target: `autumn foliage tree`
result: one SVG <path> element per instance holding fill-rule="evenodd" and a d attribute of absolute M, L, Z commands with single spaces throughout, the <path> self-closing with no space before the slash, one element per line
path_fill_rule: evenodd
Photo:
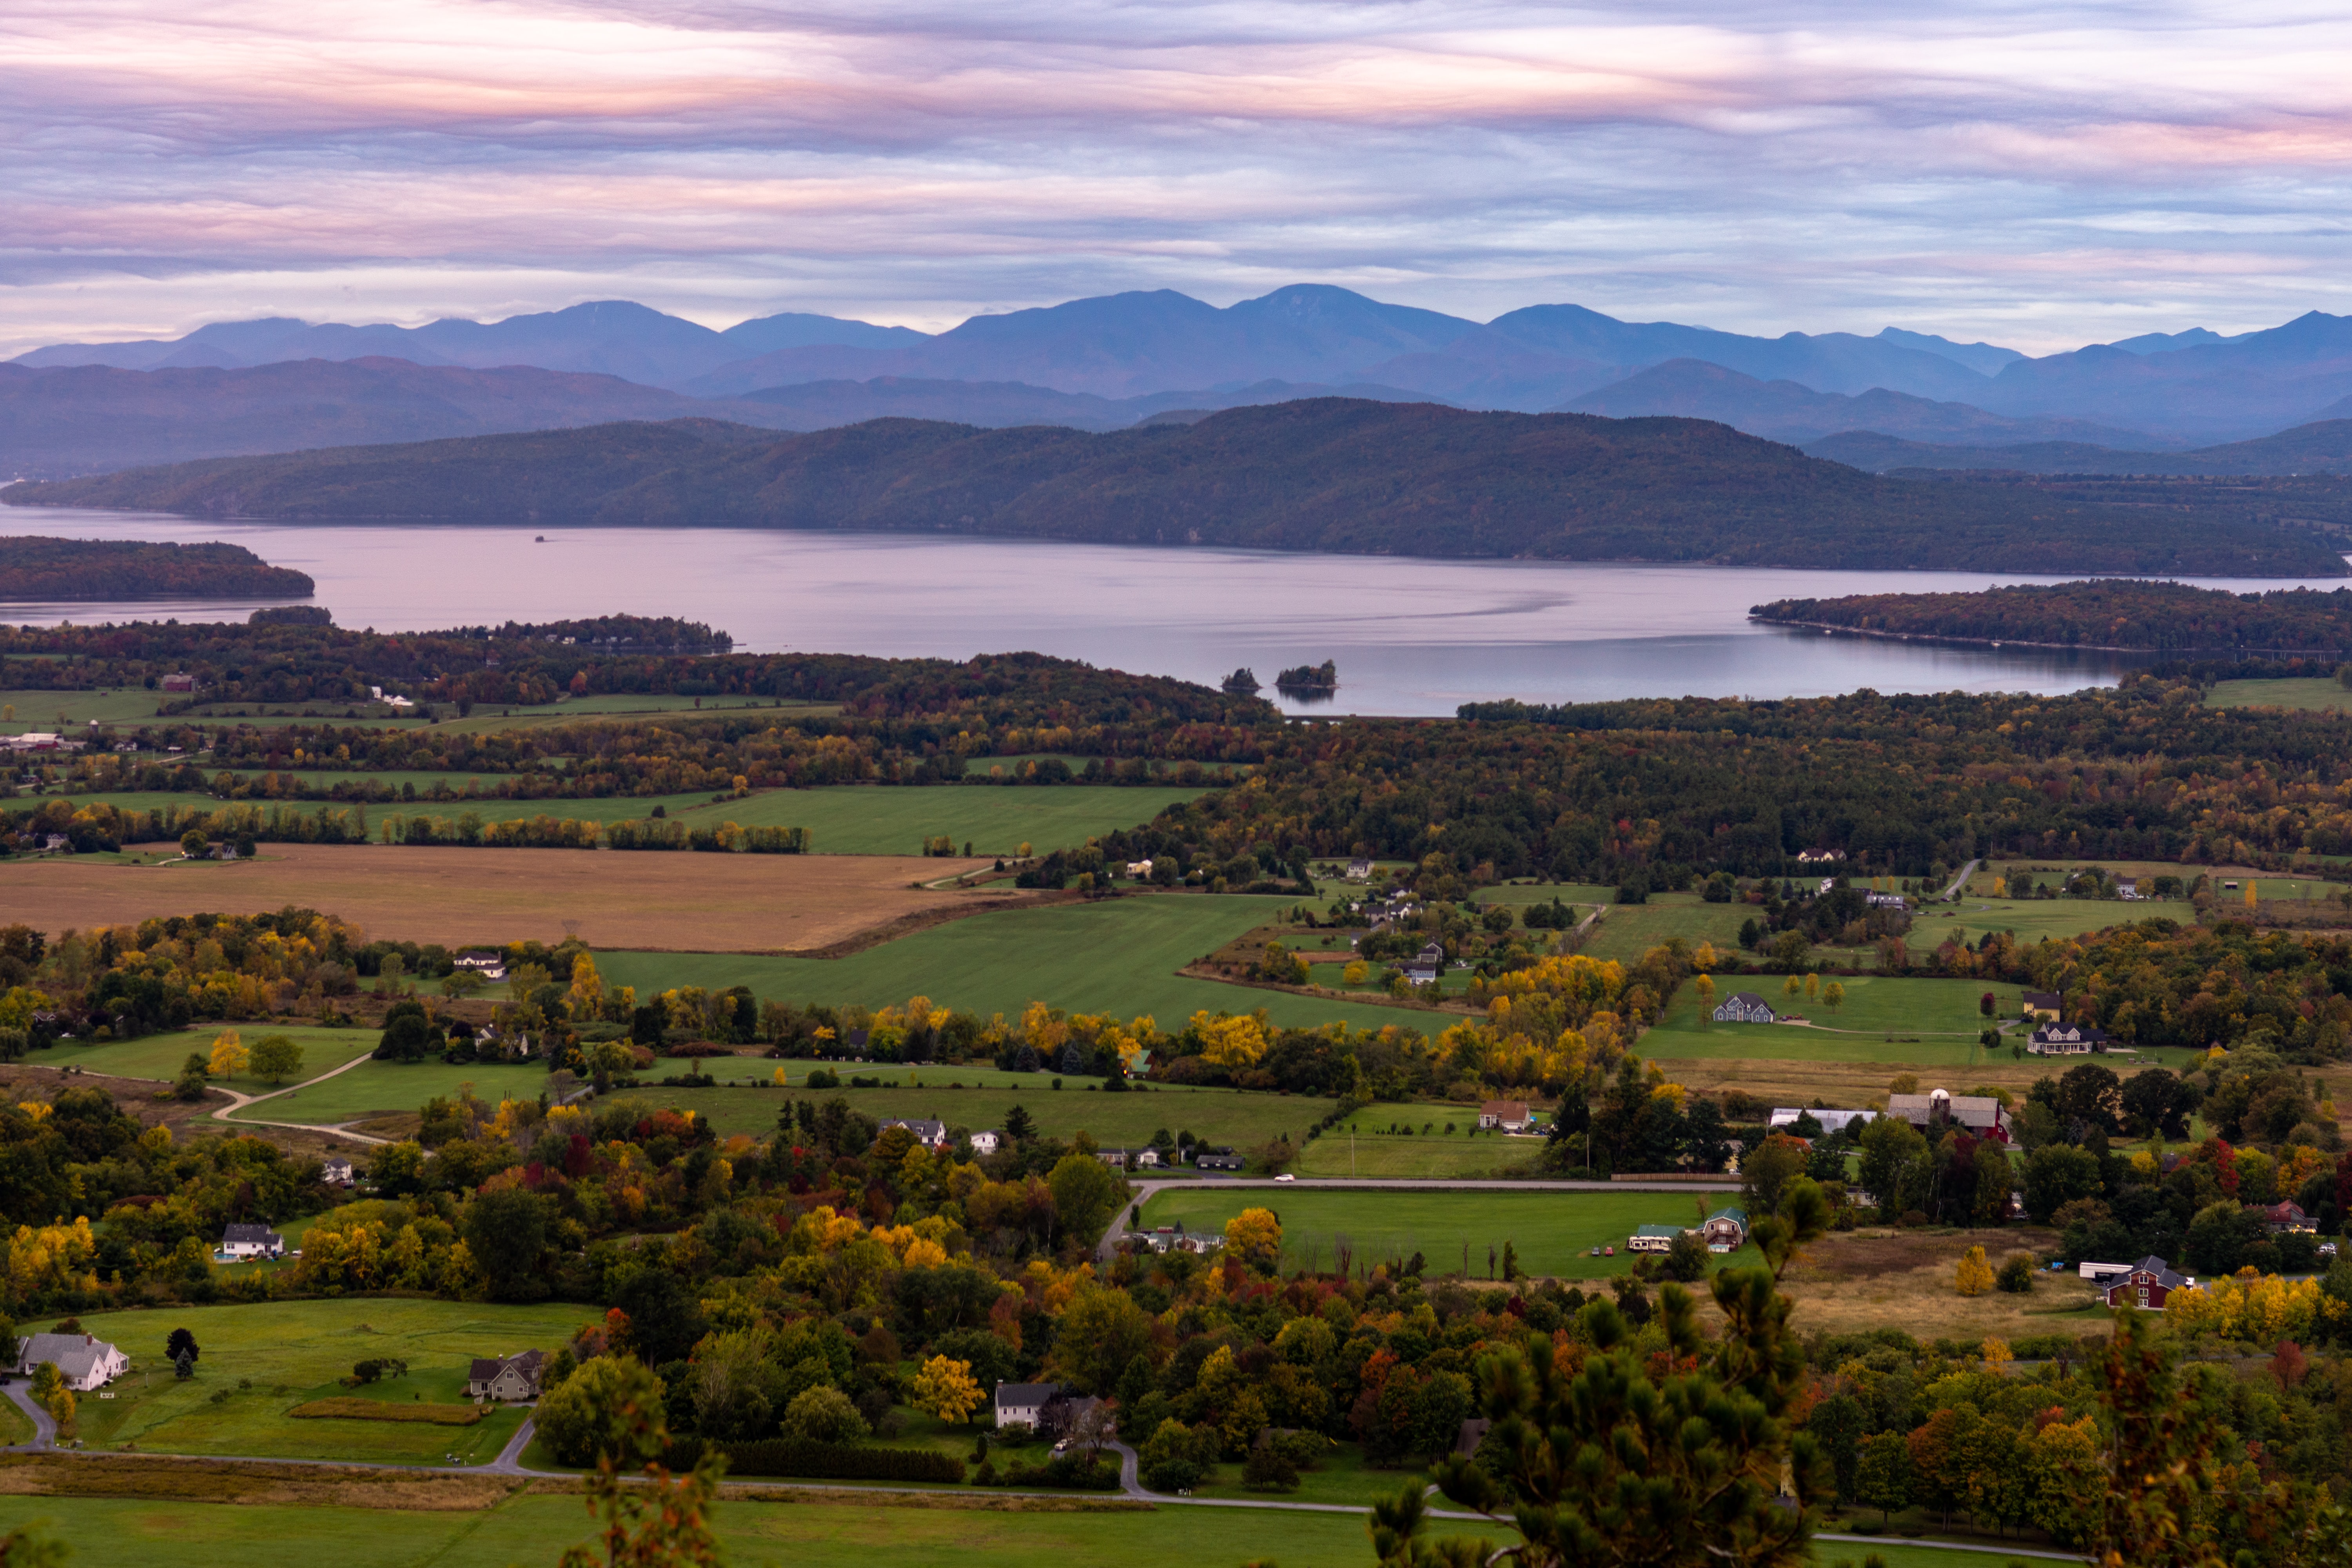
<path fill-rule="evenodd" d="M 1655 1356 L 1635 1348 L 1633 1327 L 1612 1300 L 1592 1301 L 1580 1310 L 1591 1350 L 1579 1366 L 1543 1333 L 1482 1359 L 1475 1369 L 1480 1407 L 1493 1424 L 1478 1461 L 1454 1454 L 1433 1469 L 1446 1498 L 1517 1531 L 1521 1541 L 1505 1551 L 1523 1568 L 1635 1563 L 1717 1568 L 1784 1568 L 1809 1562 L 1812 1501 L 1829 1476 L 1814 1436 L 1798 1427 L 1805 1361 L 1777 1281 L 1799 1248 L 1825 1232 L 1830 1205 L 1818 1184 L 1801 1177 L 1788 1185 L 1779 1213 L 1758 1219 L 1751 1233 L 1765 1264 L 1717 1272 L 1709 1287 L 1726 1326 L 1713 1342 L 1701 1333 L 1696 1300 L 1679 1284 L 1664 1285 L 1654 1322 L 1664 1330 L 1665 1349 Z M 1396 1568 L 1467 1568 L 1495 1557 L 1482 1542 L 1423 1537 L 1429 1507 L 1418 1482 L 1374 1508 L 1371 1530 L 1379 1560 Z M 1784 1476 L 1795 1490 L 1795 1508 L 1775 1506 Z"/>

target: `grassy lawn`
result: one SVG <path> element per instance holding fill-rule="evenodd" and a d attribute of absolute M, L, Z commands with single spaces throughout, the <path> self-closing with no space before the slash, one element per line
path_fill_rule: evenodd
<path fill-rule="evenodd" d="M 1153 1226 L 1181 1219 L 1190 1230 L 1218 1229 L 1245 1207 L 1271 1207 L 1284 1223 L 1286 1268 L 1332 1266 L 1338 1238 L 1346 1237 L 1358 1259 L 1375 1261 L 1423 1252 L 1430 1278 L 1461 1270 L 1466 1244 L 1472 1277 L 1486 1279 L 1486 1249 L 1512 1243 L 1522 1267 L 1533 1274 L 1575 1279 L 1624 1273 L 1632 1265 L 1625 1240 L 1643 1224 L 1696 1224 L 1696 1203 L 1720 1207 L 1729 1194 L 1660 1193 L 1493 1193 L 1384 1192 L 1235 1188 L 1212 1183 L 1159 1193 L 1146 1207 L 1144 1220 Z M 1614 1258 L 1589 1257 L 1593 1246 L 1614 1246 Z"/>
<path fill-rule="evenodd" d="M 1358 1027 L 1393 1022 L 1426 1031 L 1454 1020 L 1373 1003 L 1304 996 L 1181 976 L 1174 971 L 1294 906 L 1292 901 L 1265 897 L 1170 894 L 979 915 L 917 932 L 839 960 L 756 955 L 612 952 L 596 955 L 606 984 L 634 985 L 641 995 L 690 984 L 715 990 L 743 984 L 763 997 L 810 1003 L 897 1004 L 920 993 L 942 1006 L 1016 1016 L 1033 998 L 1070 1011 L 1147 1014 L 1171 1029 L 1196 1010 L 1249 1012 L 1263 1006 L 1276 1024 L 1311 1026 L 1340 1018 Z"/>
<path fill-rule="evenodd" d="M 457 1096 L 463 1085 L 471 1084 L 476 1096 L 491 1104 L 509 1098 L 536 1100 L 544 1089 L 548 1071 L 537 1062 L 449 1065 L 436 1061 L 407 1063 L 370 1061 L 326 1082 L 300 1087 L 252 1110 L 251 1119 L 315 1124 L 335 1124 L 379 1114 L 415 1112 L 435 1095 Z M 377 1036 L 371 1032 L 366 1036 L 366 1047 L 372 1050 Z"/>
<path fill-rule="evenodd" d="M 1328 1448 L 1315 1468 L 1300 1472 L 1300 1486 L 1288 1492 L 1255 1491 L 1244 1486 L 1242 1463 L 1222 1463 L 1193 1489 L 1196 1496 L 1222 1499 L 1266 1499 L 1369 1508 L 1374 1501 L 1392 1498 L 1408 1484 L 1426 1485 L 1426 1471 L 1418 1468 L 1376 1468 L 1366 1467 L 1360 1446 L 1349 1442 Z"/>
<path fill-rule="evenodd" d="M 491 1460 L 521 1420 L 519 1412 L 506 1412 L 469 1426 L 348 1419 L 290 1419 L 285 1412 L 310 1400 L 354 1394 L 338 1382 L 359 1359 L 391 1356 L 410 1362 L 409 1376 L 368 1395 L 397 1402 L 463 1403 L 465 1373 L 471 1357 L 560 1346 L 578 1324 L 601 1315 L 591 1306 L 513 1307 L 384 1297 L 100 1314 L 83 1319 L 86 1331 L 122 1347 L 134 1368 L 113 1385 L 114 1400 L 84 1399 L 79 1408 L 82 1436 L 93 1449 L 131 1443 L 149 1452 L 438 1463 L 449 1453 L 470 1464 Z M 203 1352 L 195 1377 L 180 1382 L 162 1353 L 166 1336 L 179 1326 L 193 1331 Z"/>
<path fill-rule="evenodd" d="M 1847 999 L 1834 1013 L 1819 1001 L 1784 995 L 1785 976 L 1716 976 L 1718 999 L 1742 990 L 1754 990 L 1779 1012 L 1801 1012 L 1816 1026 L 1701 1023 L 1696 998 L 1686 986 L 1679 993 L 1664 1023 L 1643 1036 L 1638 1048 L 1645 1058 L 1735 1058 L 1829 1061 L 1883 1061 L 1926 1065 L 1965 1065 L 1984 1056 L 1976 1041 L 1983 1023 L 1977 1002 L 1987 988 L 1995 992 L 2000 1016 L 2013 1017 L 2020 1005 L 2020 988 L 1971 981 L 1861 976 L 1842 978 Z"/>
<path fill-rule="evenodd" d="M 1407 1178 L 1477 1177 L 1531 1167 L 1543 1146 L 1541 1139 L 1499 1137 L 1493 1134 L 1468 1135 L 1465 1130 L 1447 1136 L 1442 1131 L 1450 1120 L 1464 1130 L 1475 1117 L 1468 1108 L 1455 1105 L 1372 1105 L 1322 1134 L 1304 1149 L 1295 1169 L 1303 1175 Z M 1410 1124 L 1415 1131 L 1409 1137 L 1389 1131 L 1391 1125 Z M 1423 1137 L 1420 1130 L 1431 1122 L 1441 1131 Z"/>
<path fill-rule="evenodd" d="M 2332 678 L 2283 678 L 2267 679 L 2250 679 L 2216 682 L 2206 696 L 2206 706 L 2217 708 L 2259 705 L 2309 710 L 2352 709 L 2352 693 Z"/>
<path fill-rule="evenodd" d="M 982 856 L 1013 856 L 1024 842 L 1038 853 L 1082 845 L 1090 837 L 1147 823 L 1166 807 L 1197 798 L 1200 789 L 1171 786 L 961 786 L 887 787 L 852 785 L 757 792 L 744 798 L 713 803 L 709 794 L 509 800 L 495 799 L 367 803 L 372 825 L 393 816 L 456 819 L 469 812 L 487 823 L 544 816 L 605 823 L 646 817 L 656 807 L 690 826 L 732 821 L 740 826 L 808 826 L 816 854 L 920 855 L 925 840 L 942 835 Z M 80 806 L 106 801 L 123 810 L 214 809 L 224 804 L 205 795 L 142 791 L 73 792 L 64 796 Z M 413 782 L 421 791 L 438 782 L 461 791 L 470 783 L 495 785 L 496 774 L 304 773 L 299 776 L 322 786 L 347 780 L 374 779 L 395 786 Z M 322 802 L 288 802 L 293 809 L 314 812 Z"/>
<path fill-rule="evenodd" d="M 248 1050 L 262 1037 L 282 1034 L 296 1040 L 304 1049 L 299 1081 L 318 1076 L 373 1049 L 381 1035 L 374 1029 L 328 1029 L 268 1023 L 229 1023 L 90 1045 L 67 1044 L 26 1058 L 31 1065 L 56 1067 L 77 1064 L 90 1072 L 164 1080 L 175 1079 L 188 1054 L 208 1055 L 215 1039 L 225 1031 L 235 1031 Z M 244 1094 L 267 1093 L 278 1088 L 247 1072 L 217 1081 Z"/>
<path fill-rule="evenodd" d="M 1706 904 L 1695 893 L 1653 894 L 1645 904 L 1613 906 L 1594 929 L 1580 951 L 1597 959 L 1638 960 L 1647 950 L 1677 936 L 1695 948 L 1702 942 L 1711 942 L 1719 950 L 1738 952 L 1738 934 L 1744 921 L 1760 917 L 1761 910 L 1740 903 Z"/>
<path fill-rule="evenodd" d="M 1474 895 L 1478 902 L 1517 908 L 1537 903 L 1550 903 L 1555 900 L 1579 908 L 1580 917 L 1596 905 L 1615 903 L 1615 888 L 1598 885 L 1548 883 L 1506 883 L 1479 888 Z"/>
<path fill-rule="evenodd" d="M 1162 1129 L 1247 1148 L 1287 1133 L 1295 1142 L 1330 1108 L 1327 1100 L 1226 1089 L 1176 1088 L 1108 1096 L 1079 1088 L 1083 1080 L 1066 1079 L 1062 1090 L 1052 1090 L 1050 1075 L 1041 1074 L 1020 1089 L 950 1089 L 944 1086 L 962 1076 L 959 1068 L 926 1069 L 921 1088 L 819 1091 L 825 1100 L 838 1092 L 853 1108 L 878 1119 L 931 1117 L 975 1130 L 1001 1128 L 1007 1110 L 1017 1103 L 1028 1110 L 1046 1135 L 1066 1138 L 1082 1129 L 1105 1146 L 1139 1146 Z M 694 1109 L 722 1133 L 771 1131 L 783 1100 L 807 1091 L 793 1089 L 636 1090 L 657 1103 Z M 806 1064 L 789 1063 L 796 1079 Z"/>
<path fill-rule="evenodd" d="M 1047 1562 L 1098 1563 L 1150 1561 L 1166 1556 L 1178 1537 L 1186 1559 L 1217 1564 L 1277 1560 L 1286 1568 L 1365 1568 L 1372 1557 L 1360 1515 L 1212 1508 L 1035 1512 L 791 1502 L 724 1501 L 714 1520 L 728 1563 L 792 1563 L 795 1568 L 867 1568 L 878 1560 L 960 1564 L 960 1568 L 1032 1568 Z M 490 1568 L 552 1562 L 565 1545 L 589 1541 L 593 1522 L 577 1497 L 520 1495 L 487 1510 L 436 1512 L 329 1507 L 210 1506 L 129 1499 L 0 1498 L 0 1528 L 42 1520 L 74 1548 L 73 1568 L 246 1568 L 260 1542 L 273 1555 L 354 1568 Z M 1916 1568 L 1934 1556 L 1943 1568 L 1974 1568 L 1969 1558 L 1922 1551 Z M 1915 1568 L 1914 1561 L 1889 1556 L 1891 1568 Z"/>
<path fill-rule="evenodd" d="M 852 785 L 761 792 L 742 800 L 699 806 L 683 816 L 687 821 L 734 821 L 742 826 L 807 826 L 815 853 L 919 855 L 929 837 L 948 836 L 960 851 L 967 841 L 978 856 L 1011 856 L 1025 842 L 1036 852 L 1081 846 L 1090 837 L 1147 823 L 1167 807 L 1197 798 L 1200 789 L 1156 786 L 967 786 L 893 787 Z"/>
<path fill-rule="evenodd" d="M 153 720 L 159 693 L 132 687 L 102 691 L 0 689 L 0 733 L 16 734 L 30 731 L 58 731 L 67 725 L 85 729 L 93 719 L 103 724 L 128 724 Z"/>

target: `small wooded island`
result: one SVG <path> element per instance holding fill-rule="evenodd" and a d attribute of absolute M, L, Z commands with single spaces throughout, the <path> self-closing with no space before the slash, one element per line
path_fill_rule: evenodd
<path fill-rule="evenodd" d="M 2290 589 L 2241 594 L 2160 581 L 2117 579 L 2003 587 L 1968 593 L 1856 595 L 1832 599 L 1785 599 L 1751 607 L 1751 619 L 1775 624 L 1848 630 L 1868 636 L 2000 642 L 2137 651 L 2265 654 L 2352 654 L 2352 590 Z"/>
<path fill-rule="evenodd" d="M 0 601 L 91 601 L 182 598 L 294 598 L 314 593 L 313 578 L 295 570 L 271 566 L 245 547 L 223 542 L 181 543 L 16 536 L 0 538 Z"/>

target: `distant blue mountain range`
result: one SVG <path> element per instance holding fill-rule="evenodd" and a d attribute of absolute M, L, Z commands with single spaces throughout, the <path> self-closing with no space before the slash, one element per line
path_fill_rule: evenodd
<path fill-rule="evenodd" d="M 900 411 L 978 424 L 1057 423 L 1101 429 L 1186 408 L 1204 409 L 1348 389 L 1389 399 L 1418 396 L 1466 407 L 1709 417 L 1776 439 L 1802 443 L 1852 431 L 1981 450 L 2050 442 L 2149 452 L 2237 441 L 2352 414 L 2352 320 L 2312 312 L 2276 328 L 2226 337 L 2200 327 L 2042 357 L 1890 327 L 1871 337 L 1843 332 L 1752 336 L 1671 322 L 1626 322 L 1570 303 L 1527 307 L 1483 322 L 1379 301 L 1341 288 L 1300 283 L 1222 309 L 1171 290 L 1129 292 L 973 318 L 939 334 L 799 312 L 761 317 L 719 331 L 628 301 L 603 301 L 488 323 L 450 319 L 412 328 L 272 319 L 213 324 L 177 339 L 42 347 L 12 362 L 25 373 L 103 365 L 121 372 L 240 371 L 304 361 L 399 360 L 429 370 L 479 372 L 514 368 L 612 378 L 677 395 L 680 410 L 740 419 L 747 402 L 772 411 L 761 419 L 808 429 Z M 12 433 L 0 398 L 0 460 L 54 472 L 40 441 Z M 583 385 L 581 423 L 614 403 L 613 389 Z M 85 380 L 77 395 L 103 421 L 106 384 Z M 233 450 L 269 450 L 269 430 L 257 426 Z M 423 397 L 434 379 L 401 376 L 399 397 Z M 105 442 L 76 444 L 77 472 Z M 533 407 L 562 393 L 551 384 L 534 385 Z M 156 418 L 156 393 L 137 394 Z"/>

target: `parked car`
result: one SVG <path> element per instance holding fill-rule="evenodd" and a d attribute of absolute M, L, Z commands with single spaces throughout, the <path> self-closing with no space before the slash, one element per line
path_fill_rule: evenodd
<path fill-rule="evenodd" d="M 1276 1175 L 1274 1180 L 1279 1183 L 1287 1183 L 1294 1182 L 1297 1179 L 1294 1173 L 1284 1173 Z"/>

